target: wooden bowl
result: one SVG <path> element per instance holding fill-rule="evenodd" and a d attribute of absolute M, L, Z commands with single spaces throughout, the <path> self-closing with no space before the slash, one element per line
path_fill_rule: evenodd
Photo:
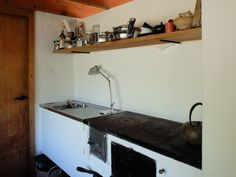
<path fill-rule="evenodd" d="M 177 30 L 181 30 L 190 29 L 192 26 L 193 20 L 193 16 L 187 16 L 185 17 L 179 17 L 174 20 L 174 23 L 177 29 Z"/>

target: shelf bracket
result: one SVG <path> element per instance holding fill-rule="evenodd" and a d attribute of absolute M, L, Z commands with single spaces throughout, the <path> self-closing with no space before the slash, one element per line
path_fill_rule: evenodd
<path fill-rule="evenodd" d="M 90 52 L 85 52 L 75 51 L 71 51 L 71 53 L 75 53 L 86 54 L 90 54 Z"/>
<path fill-rule="evenodd" d="M 168 40 L 162 39 L 159 40 L 162 42 L 164 42 L 177 44 L 181 44 L 181 42 L 177 41 Z"/>

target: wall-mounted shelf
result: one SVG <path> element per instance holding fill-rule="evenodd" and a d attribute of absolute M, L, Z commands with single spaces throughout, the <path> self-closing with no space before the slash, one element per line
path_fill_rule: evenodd
<path fill-rule="evenodd" d="M 152 45 L 159 44 L 163 44 L 169 42 L 175 42 L 173 43 L 180 42 L 196 40 L 200 40 L 202 35 L 201 36 L 202 31 L 201 28 L 193 28 L 195 29 L 190 29 L 186 30 L 160 34 L 144 36 L 145 37 L 132 38 L 130 39 L 120 40 L 109 42 L 90 45 L 86 45 L 86 46 L 67 49 L 63 49 L 56 51 L 53 52 L 55 53 L 87 53 L 100 51 L 117 49 L 134 47 Z"/>

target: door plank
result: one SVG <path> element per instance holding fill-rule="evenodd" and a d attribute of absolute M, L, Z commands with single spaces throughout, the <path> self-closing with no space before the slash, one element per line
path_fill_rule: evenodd
<path fill-rule="evenodd" d="M 0 90 L 3 96 L 0 100 L 0 132 L 2 132 L 0 135 L 0 176 L 19 177 L 25 177 L 29 176 L 29 109 L 28 100 L 14 100 L 15 97 L 22 95 L 28 95 L 28 26 L 28 22 L 27 18 L 14 16 L 0 15 L 0 23 L 2 27 L 0 29 L 0 83 L 1 83 Z"/>

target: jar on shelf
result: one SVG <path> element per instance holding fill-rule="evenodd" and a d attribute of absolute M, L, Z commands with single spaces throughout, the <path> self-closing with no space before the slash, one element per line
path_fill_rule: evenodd
<path fill-rule="evenodd" d="M 59 49 L 64 49 L 65 47 L 65 40 L 66 38 L 64 34 L 64 30 L 62 30 L 60 35 L 59 38 Z"/>

